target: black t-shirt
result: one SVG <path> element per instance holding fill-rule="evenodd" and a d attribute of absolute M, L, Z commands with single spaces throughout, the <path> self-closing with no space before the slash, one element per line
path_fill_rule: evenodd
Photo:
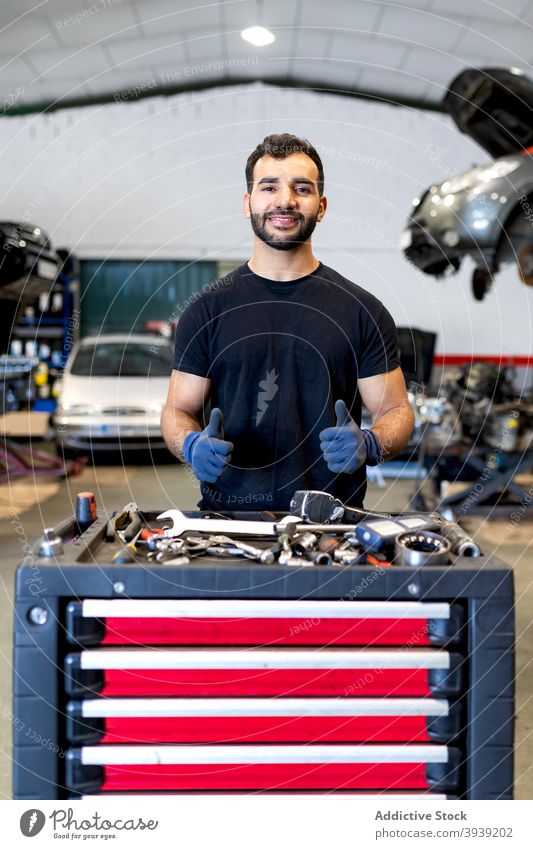
<path fill-rule="evenodd" d="M 255 275 L 245 263 L 225 278 L 221 278 L 187 308 L 178 322 L 173 369 L 211 379 L 210 405 L 223 410 L 225 437 L 235 444 L 231 463 L 216 483 L 202 483 L 200 509 L 288 509 L 291 497 L 297 489 L 314 489 L 331 493 L 349 505 L 362 506 L 366 488 L 365 466 L 353 474 L 330 473 L 320 451 L 319 432 L 335 424 L 334 401 L 343 399 L 356 422 L 361 421 L 361 402 L 356 380 L 391 371 L 399 365 L 396 329 L 390 314 L 377 298 L 322 264 L 311 274 L 291 282 L 278 282 Z"/>

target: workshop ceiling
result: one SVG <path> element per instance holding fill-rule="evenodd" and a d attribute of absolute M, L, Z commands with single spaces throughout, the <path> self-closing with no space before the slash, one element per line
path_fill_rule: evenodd
<path fill-rule="evenodd" d="M 349 93 L 364 92 L 401 101 L 417 101 L 432 106 L 439 104 L 449 81 L 466 66 L 514 66 L 528 72 L 533 62 L 533 0 L 355 0 L 232 0 L 23 0 L 2 0 L 0 7 L 0 115 L 32 108 L 113 99 L 113 95 L 140 87 L 140 92 L 125 98 L 259 80 L 285 86 L 305 86 Z M 241 39 L 241 30 L 259 23 L 273 31 L 276 41 L 265 47 L 255 47 Z"/>

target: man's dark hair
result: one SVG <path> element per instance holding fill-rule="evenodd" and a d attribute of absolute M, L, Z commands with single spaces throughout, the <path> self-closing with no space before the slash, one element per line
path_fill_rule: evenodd
<path fill-rule="evenodd" d="M 245 171 L 247 191 L 251 193 L 253 186 L 253 170 L 256 163 L 262 156 L 270 156 L 276 159 L 284 159 L 295 153 L 306 153 L 316 165 L 318 170 L 318 192 L 321 197 L 324 191 L 324 173 L 321 159 L 317 151 L 307 140 L 288 133 L 268 135 L 255 149 L 248 158 Z"/>

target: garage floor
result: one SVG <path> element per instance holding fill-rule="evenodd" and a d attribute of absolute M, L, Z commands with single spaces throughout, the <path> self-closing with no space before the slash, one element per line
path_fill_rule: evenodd
<path fill-rule="evenodd" d="M 0 798 L 11 798 L 11 640 L 13 580 L 16 566 L 22 557 L 25 541 L 32 543 L 42 532 L 43 527 L 52 526 L 72 513 L 75 493 L 86 488 L 95 491 L 99 512 L 111 512 L 131 500 L 150 509 L 178 506 L 184 509 L 194 509 L 198 498 L 198 491 L 186 469 L 172 460 L 151 463 L 149 457 L 146 464 L 125 466 L 105 464 L 86 468 L 79 476 L 64 480 L 27 478 L 0 485 L 0 570 L 2 613 L 0 620 L 0 711 Z M 516 799 L 533 799 L 533 523 L 524 520 L 520 525 L 512 527 L 506 519 L 493 522 L 472 518 L 468 529 L 473 533 L 479 532 L 479 540 L 498 552 L 502 560 L 515 565 L 517 604 L 517 714 L 516 737 Z M 405 508 L 414 483 L 407 481 L 398 481 L 381 490 L 373 483 L 369 488 L 366 505 L 382 510 L 400 510 Z"/>

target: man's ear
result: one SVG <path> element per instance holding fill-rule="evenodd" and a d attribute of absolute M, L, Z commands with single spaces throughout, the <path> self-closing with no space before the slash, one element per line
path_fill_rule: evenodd
<path fill-rule="evenodd" d="M 243 203 L 243 212 L 245 217 L 249 218 L 251 217 L 250 202 L 250 196 L 249 192 L 244 194 Z"/>
<path fill-rule="evenodd" d="M 327 207 L 327 199 L 324 195 L 320 199 L 319 210 L 317 216 L 317 221 L 320 222 L 323 218 L 325 214 Z"/>

